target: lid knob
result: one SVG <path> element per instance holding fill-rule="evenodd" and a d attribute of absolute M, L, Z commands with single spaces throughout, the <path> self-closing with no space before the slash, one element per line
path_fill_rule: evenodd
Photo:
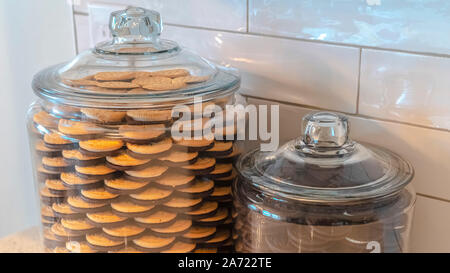
<path fill-rule="evenodd" d="M 110 27 L 111 33 L 114 38 L 116 43 L 122 43 L 151 42 L 156 42 L 162 30 L 162 23 L 160 14 L 158 12 L 138 7 L 129 7 L 125 10 L 122 10 L 111 13 L 110 20 Z"/>
<path fill-rule="evenodd" d="M 302 126 L 303 132 L 299 147 L 303 152 L 311 155 L 324 156 L 342 155 L 353 151 L 354 142 L 350 140 L 348 135 L 350 130 L 348 119 L 346 116 L 337 113 L 327 112 L 315 112 L 310 114 L 309 114 L 303 118 Z"/>

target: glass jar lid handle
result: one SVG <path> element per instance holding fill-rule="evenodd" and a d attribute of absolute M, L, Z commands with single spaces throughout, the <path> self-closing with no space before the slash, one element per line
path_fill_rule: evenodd
<path fill-rule="evenodd" d="M 316 112 L 309 114 L 303 118 L 302 129 L 303 134 L 299 142 L 295 147 L 303 153 L 311 156 L 322 157 L 342 156 L 353 152 L 354 148 L 354 142 L 349 137 L 350 128 L 347 116 L 336 113 L 328 112 Z"/>
<path fill-rule="evenodd" d="M 155 44 L 159 42 L 159 37 L 162 31 L 162 23 L 160 14 L 158 12 L 138 7 L 130 7 L 125 10 L 117 11 L 112 13 L 110 19 L 110 30 L 116 44 L 127 43 L 136 43 L 143 42 L 147 43 L 150 42 Z"/>

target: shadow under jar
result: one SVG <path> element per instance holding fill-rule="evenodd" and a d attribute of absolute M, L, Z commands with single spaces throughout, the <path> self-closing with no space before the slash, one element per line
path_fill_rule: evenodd
<path fill-rule="evenodd" d="M 256 150 L 241 157 L 237 162 L 238 178 L 233 187 L 234 204 L 237 214 L 235 225 L 236 252 L 281 252 L 288 253 L 329 252 L 333 253 L 350 252 L 354 253 L 381 252 L 407 252 L 416 194 L 409 184 L 413 176 L 413 169 L 410 164 L 392 152 L 372 145 L 356 143 L 348 137 L 349 127 L 347 118 L 339 114 L 327 112 L 314 112 L 303 118 L 303 137 L 289 142 L 275 152 L 263 152 Z"/>
<path fill-rule="evenodd" d="M 35 75 L 33 89 L 39 98 L 29 110 L 28 125 L 36 185 L 39 194 L 44 244 L 48 252 L 216 252 L 232 250 L 231 182 L 236 175 L 233 165 L 240 153 L 234 140 L 237 133 L 235 116 L 225 112 L 225 105 L 246 104 L 237 92 L 241 81 L 235 70 L 218 66 L 178 46 L 177 42 L 159 39 L 162 28 L 160 15 L 156 12 L 133 7 L 111 14 L 110 27 L 114 40 L 99 44 L 93 49 L 82 53 L 70 62 L 48 68 Z"/>

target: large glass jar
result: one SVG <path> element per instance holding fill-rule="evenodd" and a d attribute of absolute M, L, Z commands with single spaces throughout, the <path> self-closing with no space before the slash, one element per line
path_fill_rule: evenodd
<path fill-rule="evenodd" d="M 232 186 L 237 219 L 235 225 L 236 251 L 241 252 L 402 252 L 407 251 L 416 194 L 408 184 L 413 176 L 413 167 L 397 155 L 382 148 L 354 142 L 348 137 L 349 125 L 346 117 L 338 114 L 326 112 L 316 112 L 306 116 L 303 121 L 303 136 L 289 142 L 275 152 L 261 152 L 256 150 L 241 157 L 237 162 L 238 176 L 237 182 Z"/>
<path fill-rule="evenodd" d="M 176 42 L 159 39 L 162 28 L 160 15 L 156 12 L 134 7 L 111 13 L 110 26 L 114 40 L 99 44 L 93 49 L 82 53 L 70 62 L 47 68 L 36 75 L 33 82 L 33 90 L 39 98 L 30 108 L 28 124 L 36 185 L 39 195 L 44 245 L 48 252 L 207 252 L 228 251 L 233 250 L 231 204 L 231 183 L 236 175 L 232 164 L 240 153 L 234 140 L 237 130 L 234 116 L 224 112 L 225 106 L 245 103 L 237 93 L 241 81 L 235 70 L 218 66 L 182 48 Z"/>

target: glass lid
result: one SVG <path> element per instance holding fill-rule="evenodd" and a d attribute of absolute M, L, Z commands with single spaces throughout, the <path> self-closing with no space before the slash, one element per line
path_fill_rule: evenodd
<path fill-rule="evenodd" d="M 130 7 L 125 10 L 113 12 L 110 18 L 110 29 L 114 39 L 99 44 L 93 49 L 82 53 L 70 62 L 47 68 L 36 75 L 33 82 L 33 87 L 38 96 L 50 100 L 73 105 L 82 105 L 91 104 L 96 107 L 109 106 L 114 102 L 114 107 L 126 106 L 137 102 L 141 103 L 150 102 L 149 106 L 158 102 L 167 103 L 167 102 L 180 103 L 195 96 L 202 96 L 205 101 L 232 93 L 239 87 L 240 79 L 235 70 L 218 66 L 197 55 L 182 48 L 174 41 L 161 39 L 162 23 L 159 13 L 141 8 L 135 7 Z"/>
<path fill-rule="evenodd" d="M 376 198 L 393 194 L 398 192 L 410 182 L 413 176 L 413 169 L 411 165 L 397 155 L 385 149 L 371 145 L 358 143 L 349 139 L 349 121 L 344 115 L 328 112 L 315 112 L 304 117 L 302 126 L 303 132 L 302 137 L 292 140 L 276 151 L 272 152 L 254 151 L 241 158 L 238 164 L 238 169 L 243 176 L 254 185 L 270 192 L 301 200 L 319 202 L 349 202 L 359 200 Z"/>

